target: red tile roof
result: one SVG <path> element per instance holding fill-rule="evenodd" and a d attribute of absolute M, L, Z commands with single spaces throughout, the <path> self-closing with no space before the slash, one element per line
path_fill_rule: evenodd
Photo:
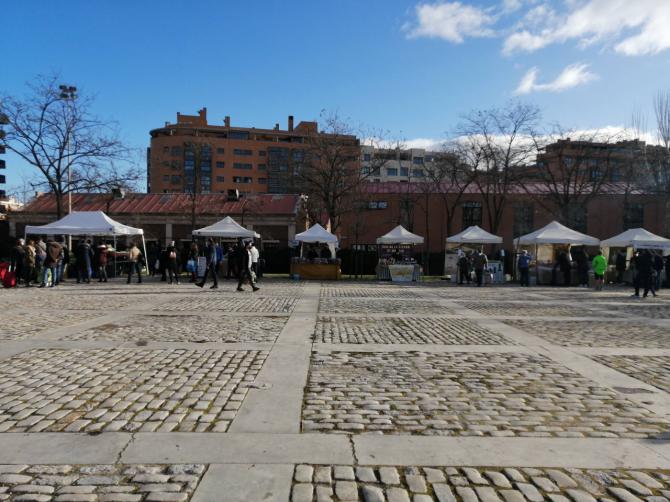
<path fill-rule="evenodd" d="M 99 210 L 116 214 L 182 213 L 191 211 L 192 203 L 189 194 L 155 194 L 133 193 L 126 194 L 123 199 L 110 200 L 110 194 L 99 194 L 77 193 L 72 195 L 72 207 L 74 211 L 95 211 Z M 295 215 L 299 198 L 299 195 L 282 195 L 262 194 L 243 196 L 237 201 L 227 201 L 227 194 L 196 194 L 196 214 L 225 215 L 240 215 L 244 212 L 280 215 Z M 28 213 L 56 213 L 56 201 L 53 194 L 41 194 L 25 206 L 21 212 Z"/>

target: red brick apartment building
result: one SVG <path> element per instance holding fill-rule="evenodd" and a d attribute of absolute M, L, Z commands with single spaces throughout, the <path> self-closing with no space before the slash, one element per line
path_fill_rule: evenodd
<path fill-rule="evenodd" d="M 310 142 L 313 138 L 326 139 L 331 135 L 319 131 L 317 122 L 300 122 L 294 127 L 294 116 L 288 116 L 287 130 L 282 130 L 277 123 L 273 129 L 262 129 L 251 127 L 233 127 L 229 116 L 225 117 L 222 125 L 208 124 L 207 109 L 203 108 L 195 115 L 183 115 L 178 112 L 176 122 L 150 131 L 151 141 L 147 154 L 148 193 L 225 193 L 229 190 L 239 190 L 240 194 L 266 193 L 275 194 L 295 192 L 292 186 L 293 173 L 305 159 Z M 349 140 L 358 145 L 358 139 L 351 135 Z"/>

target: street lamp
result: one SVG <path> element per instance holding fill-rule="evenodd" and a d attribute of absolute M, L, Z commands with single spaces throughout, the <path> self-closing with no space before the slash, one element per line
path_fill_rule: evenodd
<path fill-rule="evenodd" d="M 66 125 L 66 136 L 67 162 L 68 192 L 68 214 L 72 213 L 72 200 L 71 181 L 72 183 L 71 174 L 70 149 L 70 130 L 69 125 Z M 59 98 L 69 103 L 73 102 L 76 98 L 77 87 L 73 86 L 69 86 L 64 84 L 59 86 L 60 93 Z M 70 108 L 71 104 L 67 106 Z"/>

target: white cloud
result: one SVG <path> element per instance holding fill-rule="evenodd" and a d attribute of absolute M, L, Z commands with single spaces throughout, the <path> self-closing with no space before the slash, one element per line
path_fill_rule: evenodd
<path fill-rule="evenodd" d="M 548 9 L 546 19 L 539 15 L 538 7 L 532 9 L 516 29 L 505 40 L 503 50 L 506 54 L 517 52 L 532 52 L 551 44 L 575 40 L 582 48 L 599 42 L 613 44 L 616 52 L 631 56 L 659 53 L 670 48 L 670 0 L 588 0 L 584 2 L 567 2 L 568 11 L 558 15 Z M 534 19 L 527 17 L 535 10 Z"/>
<path fill-rule="evenodd" d="M 568 66 L 561 72 L 555 80 L 547 83 L 538 83 L 537 78 L 540 71 L 535 67 L 530 69 L 522 78 L 514 94 L 520 95 L 543 91 L 552 92 L 559 92 L 585 84 L 596 79 L 597 75 L 589 71 L 589 65 L 581 63 L 578 63 Z"/>
<path fill-rule="evenodd" d="M 441 38 L 454 43 L 462 43 L 466 37 L 483 37 L 494 36 L 494 31 L 490 28 L 496 21 L 495 17 L 487 10 L 455 2 L 446 2 L 433 4 L 418 4 L 415 9 L 417 19 L 415 25 L 408 24 L 404 26 L 409 38 L 424 37 Z"/>

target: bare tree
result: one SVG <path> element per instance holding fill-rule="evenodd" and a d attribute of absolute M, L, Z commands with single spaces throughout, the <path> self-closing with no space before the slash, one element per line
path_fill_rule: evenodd
<path fill-rule="evenodd" d="M 648 170 L 647 175 L 646 189 L 663 197 L 665 221 L 664 224 L 666 234 L 670 233 L 670 218 L 667 216 L 670 211 L 670 91 L 659 91 L 655 96 L 653 104 L 656 123 L 656 130 L 659 146 L 647 149 L 647 157 L 646 162 Z"/>
<path fill-rule="evenodd" d="M 205 188 L 204 192 L 210 192 L 207 187 L 211 186 L 211 176 L 212 170 L 211 161 L 212 157 L 211 152 L 211 146 L 203 139 L 194 139 L 184 143 L 184 163 L 182 179 L 182 190 L 188 197 L 188 206 L 183 209 L 189 210 L 191 223 L 192 231 L 197 228 L 197 216 L 202 210 L 199 194 L 203 193 L 203 185 Z"/>
<path fill-rule="evenodd" d="M 64 99 L 57 74 L 48 77 L 40 76 L 28 85 L 29 93 L 25 99 L 7 95 L 0 100 L 0 111 L 7 119 L 6 143 L 8 149 L 39 171 L 40 175 L 34 184 L 35 188 L 53 192 L 56 198 L 57 216 L 62 217 L 64 210 L 64 196 L 70 192 L 85 191 L 105 191 L 119 187 L 132 189 L 141 176 L 138 168 L 124 166 L 129 157 L 129 150 L 119 139 L 113 123 L 94 116 L 91 111 L 94 99 L 80 92 L 74 100 L 71 91 Z"/>
<path fill-rule="evenodd" d="M 461 144 L 460 153 L 472 174 L 472 183 L 476 186 L 482 197 L 491 232 L 496 233 L 500 225 L 508 198 L 514 186 L 518 183 L 517 172 L 525 166 L 534 155 L 535 147 L 532 140 L 541 114 L 537 107 L 513 101 L 504 108 L 476 111 L 464 117 L 457 130 L 457 140 Z"/>

